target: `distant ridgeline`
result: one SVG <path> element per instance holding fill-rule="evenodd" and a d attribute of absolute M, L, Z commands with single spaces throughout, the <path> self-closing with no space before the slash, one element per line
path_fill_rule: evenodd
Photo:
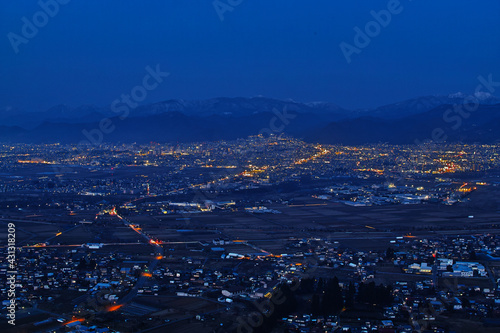
<path fill-rule="evenodd" d="M 30 113 L 17 110 L 0 110 L 0 142 L 53 143 L 76 143 L 85 142 L 96 145 L 105 142 L 184 142 L 230 140 L 258 134 L 269 135 L 280 135 L 284 133 L 310 142 L 352 144 L 385 142 L 395 144 L 411 144 L 426 141 L 441 142 L 496 143 L 500 132 L 500 100 L 490 96 L 472 101 L 461 94 L 454 95 L 422 97 L 369 110 L 346 110 L 334 104 L 321 102 L 303 103 L 265 98 L 221 98 L 199 101 L 171 100 L 137 107 L 125 116 L 114 113 L 111 109 L 88 106 L 73 108 L 63 105 L 54 107 L 44 112 Z"/>

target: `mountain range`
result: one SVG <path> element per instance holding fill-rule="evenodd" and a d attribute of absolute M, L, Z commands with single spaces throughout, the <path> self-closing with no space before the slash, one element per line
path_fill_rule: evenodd
<path fill-rule="evenodd" d="M 110 107 L 81 106 L 75 108 L 59 105 L 42 112 L 26 112 L 13 108 L 0 109 L 0 142 L 53 143 L 51 142 L 76 143 L 86 140 L 92 142 L 182 142 L 228 140 L 259 134 L 286 134 L 312 142 L 326 143 L 357 144 L 384 142 L 398 144 L 410 144 L 422 140 L 492 143 L 500 139 L 500 100 L 491 95 L 484 93 L 473 100 L 462 93 L 445 96 L 425 96 L 371 109 L 348 110 L 332 103 L 318 102 L 306 103 L 260 97 L 248 98 L 217 98 L 193 101 L 171 100 L 129 108 L 126 113 L 120 113 Z M 478 104 L 466 104 L 472 101 Z"/>

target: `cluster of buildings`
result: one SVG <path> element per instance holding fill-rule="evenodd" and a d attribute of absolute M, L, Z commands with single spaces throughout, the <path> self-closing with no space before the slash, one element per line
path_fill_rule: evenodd
<path fill-rule="evenodd" d="M 356 206 L 433 203 L 450 204 L 461 201 L 482 182 L 460 183 L 451 173 L 462 173 L 499 168 L 499 148 L 495 145 L 441 145 L 397 146 L 384 144 L 355 147 L 336 145 L 316 145 L 285 137 L 264 138 L 258 136 L 240 140 L 184 144 L 114 145 L 76 147 L 60 145 L 0 145 L 0 196 L 26 196 L 25 203 L 4 200 L 0 205 L 2 211 L 19 213 L 28 206 L 38 213 L 45 209 L 49 212 L 43 219 L 51 219 L 50 209 L 58 209 L 57 220 L 63 220 L 59 209 L 95 216 L 94 224 L 120 218 L 117 209 L 126 216 L 153 217 L 159 230 L 166 214 L 180 215 L 171 219 L 176 241 L 160 241 L 134 223 L 119 226 L 138 233 L 139 242 L 123 244 L 113 238 L 114 247 L 127 246 L 127 251 L 108 247 L 103 238 L 78 246 L 50 244 L 44 247 L 27 246 L 18 251 L 16 281 L 18 308 L 38 308 L 58 313 L 86 315 L 104 311 L 126 297 L 136 287 L 137 298 L 152 296 L 183 297 L 208 301 L 228 308 L 232 315 L 248 312 L 253 301 L 268 299 L 279 285 L 292 285 L 298 281 L 326 279 L 338 275 L 343 298 L 351 292 L 358 296 L 360 286 L 373 282 L 390 286 L 392 301 L 389 306 L 370 308 L 376 319 L 348 318 L 344 311 L 336 316 L 312 314 L 307 292 L 297 296 L 303 301 L 295 312 L 279 319 L 279 324 L 294 332 L 332 331 L 371 332 L 411 332 L 419 325 L 441 333 L 445 328 L 440 320 L 443 316 L 479 320 L 500 318 L 500 288 L 492 265 L 500 255 L 500 241 L 496 235 L 441 236 L 429 237 L 402 236 L 387 242 L 388 250 L 355 250 L 345 246 L 335 233 L 318 236 L 305 227 L 300 236 L 285 238 L 284 244 L 273 244 L 274 254 L 248 241 L 233 240 L 221 232 L 219 238 L 197 240 L 192 229 L 179 229 L 189 214 L 209 212 L 228 213 L 237 211 L 246 217 L 266 219 L 262 214 L 280 214 L 257 195 L 255 200 L 236 198 L 239 192 L 289 184 L 310 184 L 316 198 Z M 65 325 L 67 330 L 98 332 L 107 330 L 76 321 Z M 260 228 L 265 238 L 282 229 L 290 234 L 295 231 L 285 223 L 271 221 L 273 229 Z M 0 294 L 6 298 L 6 260 L 0 266 Z M 412 185 L 396 185 L 387 179 L 396 177 L 417 179 Z M 231 194 L 223 198 L 211 197 L 213 193 Z M 128 254 L 134 245 L 142 253 Z M 141 203 L 130 199 L 148 198 Z M 101 301 L 94 304 L 88 300 L 97 298 Z M 188 194 L 200 194 L 191 200 Z M 277 198 L 284 204 L 288 199 Z"/>
<path fill-rule="evenodd" d="M 95 243 L 87 247 L 76 248 L 53 248 L 49 247 L 41 248 L 34 247 L 30 248 L 25 248 L 17 255 L 17 270 L 16 279 L 19 292 L 18 305 L 27 307 L 45 303 L 56 307 L 56 295 L 66 292 L 74 292 L 74 295 L 92 294 L 100 290 L 108 291 L 102 296 L 111 303 L 118 300 L 118 294 L 122 294 L 135 285 L 138 275 L 134 274 L 134 270 L 142 271 L 143 265 L 133 260 L 131 256 L 118 253 L 97 254 L 92 252 L 95 248 Z M 0 282 L 0 289 L 3 296 L 7 292 L 4 278 Z M 0 267 L 0 275 L 5 275 L 8 269 L 6 264 L 2 263 Z"/>
<path fill-rule="evenodd" d="M 221 237 L 187 250 L 180 247 L 169 249 L 154 269 L 148 271 L 149 261 L 114 251 L 106 251 L 106 247 L 98 243 L 90 243 L 80 248 L 25 248 L 18 257 L 19 308 L 36 306 L 57 312 L 57 294 L 73 292 L 75 296 L 74 311 L 102 311 L 102 306 L 94 309 L 80 305 L 84 298 L 99 295 L 107 306 L 114 304 L 127 294 L 138 282 L 140 277 L 147 276 L 147 282 L 139 287 L 137 295 L 168 295 L 180 297 L 207 298 L 235 309 L 244 308 L 253 301 L 266 299 L 280 283 L 292 285 L 305 279 L 329 278 L 339 274 L 342 293 L 347 295 L 351 284 L 358 290 L 360 284 L 381 281 L 391 286 L 392 305 L 375 310 L 379 319 L 369 321 L 330 316 L 312 315 L 309 307 L 302 307 L 299 311 L 281 319 L 280 323 L 292 331 L 306 332 L 318 329 L 329 330 L 368 332 L 407 332 L 417 324 L 445 328 L 439 321 L 440 316 L 464 316 L 473 320 L 500 317 L 500 289 L 496 282 L 485 288 L 492 281 L 487 267 L 479 257 L 483 254 L 493 257 L 500 253 L 500 241 L 493 235 L 463 237 L 447 237 L 439 239 L 403 238 L 392 244 L 394 251 L 363 251 L 346 249 L 337 241 L 320 238 L 290 238 L 285 245 L 286 253 L 274 254 L 248 255 L 256 250 L 248 245 L 248 251 L 230 254 L 234 241 Z M 404 279 L 405 274 L 386 275 L 386 269 L 391 265 L 421 279 Z M 5 275 L 8 268 L 2 265 L 0 275 Z M 0 285 L 3 294 L 7 286 Z"/>
<path fill-rule="evenodd" d="M 176 190 L 197 187 L 205 191 L 225 191 L 249 189 L 298 180 L 304 177 L 316 179 L 335 179 L 349 177 L 362 179 L 397 177 L 426 177 L 458 172 L 469 172 L 498 168 L 498 146 L 454 145 L 440 145 L 398 146 L 381 144 L 356 147 L 333 145 L 315 145 L 291 138 L 283 137 L 266 138 L 255 136 L 240 140 L 185 144 L 109 145 L 81 147 L 55 144 L 49 145 L 0 145 L 0 193 L 46 193 L 106 197 L 120 195 L 164 195 Z M 412 203 L 435 199 L 437 190 L 429 187 L 423 191 L 398 188 L 394 189 L 342 186 L 324 194 L 352 205 L 384 204 L 389 202 Z M 101 177 L 87 177 L 93 173 Z"/>
<path fill-rule="evenodd" d="M 411 204 L 436 203 L 453 204 L 460 201 L 469 193 L 475 189 L 474 185 L 450 183 L 448 186 L 443 186 L 439 181 L 436 185 L 416 186 L 397 186 L 392 183 L 364 185 L 357 185 L 346 183 L 328 187 L 323 189 L 323 194 L 315 195 L 317 199 L 343 203 L 350 206 L 359 207 L 378 205 Z"/>

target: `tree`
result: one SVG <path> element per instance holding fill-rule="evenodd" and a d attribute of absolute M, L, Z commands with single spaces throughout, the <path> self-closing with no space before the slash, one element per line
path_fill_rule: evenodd
<path fill-rule="evenodd" d="M 350 282 L 348 288 L 346 295 L 345 302 L 346 307 L 351 308 L 354 306 L 355 296 L 356 289 L 353 282 Z"/>
<path fill-rule="evenodd" d="M 364 303 L 382 305 L 389 305 L 392 301 L 393 298 L 391 293 L 392 289 L 390 286 L 386 286 L 382 285 L 376 286 L 374 282 L 370 282 L 369 284 L 360 283 L 358 290 L 358 301 Z"/>
<path fill-rule="evenodd" d="M 386 259 L 389 260 L 393 260 L 395 257 L 394 249 L 393 249 L 389 247 L 388 249 L 387 247 L 386 254 Z"/>
<path fill-rule="evenodd" d="M 299 291 L 301 293 L 306 293 L 306 294 L 314 292 L 315 288 L 314 287 L 315 282 L 314 278 L 305 278 L 301 280 Z"/>
<path fill-rule="evenodd" d="M 320 300 L 320 296 L 318 294 L 314 294 L 312 297 L 311 306 L 311 313 L 316 316 L 320 314 L 321 312 Z"/>
<path fill-rule="evenodd" d="M 343 308 L 344 304 L 343 296 L 342 295 L 342 291 L 339 285 L 339 281 L 337 277 L 334 278 L 327 281 L 323 297 L 321 304 L 321 309 L 324 315 L 336 314 Z"/>
<path fill-rule="evenodd" d="M 477 258 L 476 252 L 473 250 L 471 250 L 470 253 L 470 260 L 476 260 Z"/>

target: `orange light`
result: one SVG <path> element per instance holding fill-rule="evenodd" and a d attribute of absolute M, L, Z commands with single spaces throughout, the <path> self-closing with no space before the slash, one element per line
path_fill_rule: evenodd
<path fill-rule="evenodd" d="M 144 272 L 143 271 L 142 276 L 147 277 L 152 277 L 152 275 L 153 274 Z"/>
<path fill-rule="evenodd" d="M 163 258 L 163 256 L 160 255 L 155 258 L 158 260 L 164 259 Z"/>
<path fill-rule="evenodd" d="M 62 232 L 58 232 L 57 234 L 56 232 L 56 236 L 58 236 L 62 234 Z"/>
<path fill-rule="evenodd" d="M 85 320 L 81 318 L 77 318 L 73 319 L 63 324 L 66 325 L 76 322 L 82 322 Z"/>
<path fill-rule="evenodd" d="M 107 310 L 107 312 L 112 312 L 117 310 L 121 308 L 122 306 L 123 308 L 123 304 L 119 304 L 119 305 L 110 306 Z"/>

